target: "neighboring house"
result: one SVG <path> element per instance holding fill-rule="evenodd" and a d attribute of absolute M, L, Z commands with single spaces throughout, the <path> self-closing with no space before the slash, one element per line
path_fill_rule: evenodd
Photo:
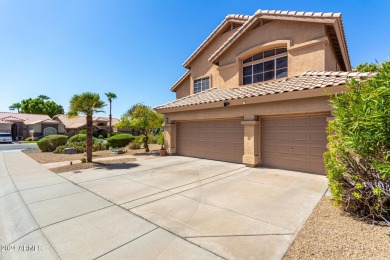
<path fill-rule="evenodd" d="M 182 65 L 189 70 L 172 86 L 171 91 L 176 92 L 177 99 L 169 103 L 156 107 L 157 111 L 165 116 L 165 137 L 168 153 L 196 157 L 241 163 L 251 166 L 260 166 L 324 174 L 323 154 L 326 150 L 327 139 L 325 130 L 332 113 L 328 94 L 340 93 L 348 80 L 352 78 L 360 79 L 366 77 L 365 73 L 350 72 L 351 68 L 341 15 L 337 13 L 321 13 L 259 10 L 253 16 L 241 15 L 228 15 L 222 22 Z"/>
<path fill-rule="evenodd" d="M 56 115 L 52 119 L 62 123 L 65 127 L 65 134 L 69 136 L 75 135 L 81 130 L 86 130 L 86 117 L 84 116 L 69 117 L 66 115 Z M 106 137 L 109 132 L 109 118 L 103 117 L 93 117 L 93 135 L 97 136 L 101 135 Z M 114 126 L 120 121 L 117 119 L 112 117 L 112 122 L 113 132 L 118 132 L 118 129 Z"/>
<path fill-rule="evenodd" d="M 8 132 L 12 134 L 13 140 L 22 140 L 28 137 L 32 137 L 36 139 L 41 136 L 44 136 L 52 134 L 64 134 L 64 125 L 57 121 L 52 120 L 48 115 L 32 114 L 17 113 L 7 112 L 0 112 L 0 132 Z"/>

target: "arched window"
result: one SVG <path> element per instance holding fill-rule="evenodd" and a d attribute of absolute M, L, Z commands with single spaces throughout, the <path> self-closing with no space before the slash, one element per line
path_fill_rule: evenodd
<path fill-rule="evenodd" d="M 287 48 L 277 48 L 261 52 L 243 60 L 243 85 L 251 84 L 280 78 L 287 77 L 288 73 L 288 67 Z"/>
<path fill-rule="evenodd" d="M 48 127 L 44 129 L 44 136 L 57 134 L 57 130 L 53 127 Z"/>

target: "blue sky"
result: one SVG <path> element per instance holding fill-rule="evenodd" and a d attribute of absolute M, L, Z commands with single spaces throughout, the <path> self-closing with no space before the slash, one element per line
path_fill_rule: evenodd
<path fill-rule="evenodd" d="M 257 9 L 334 12 L 342 12 L 352 66 L 365 62 L 385 61 L 390 57 L 390 34 L 387 26 L 390 7 L 390 1 L 327 0 L 289 1 L 220 0 L 196 1 L 106 0 L 34 0 L 0 0 L 0 111 L 8 111 L 9 105 L 27 98 L 44 94 L 67 109 L 72 95 L 88 91 L 99 93 L 104 100 L 104 93 L 110 91 L 119 95 L 113 105 L 113 115 L 118 118 L 132 105 L 139 102 L 154 106 L 173 100 L 176 96 L 169 91 L 170 86 L 186 71 L 181 65 L 184 61 L 222 20 L 228 14 L 245 14 L 252 15 Z"/>

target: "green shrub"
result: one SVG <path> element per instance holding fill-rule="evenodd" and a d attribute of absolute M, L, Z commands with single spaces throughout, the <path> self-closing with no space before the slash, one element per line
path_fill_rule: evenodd
<path fill-rule="evenodd" d="M 134 150 L 139 149 L 141 148 L 141 144 L 140 143 L 135 141 L 136 140 L 134 140 L 130 142 L 129 147 L 130 149 Z"/>
<path fill-rule="evenodd" d="M 153 135 L 152 134 L 148 134 L 148 143 L 153 144 L 155 144 L 157 142 L 157 138 Z"/>
<path fill-rule="evenodd" d="M 140 144 L 143 144 L 143 136 L 135 136 L 135 141 Z"/>
<path fill-rule="evenodd" d="M 25 138 L 25 141 L 33 141 L 35 139 L 32 137 L 29 137 Z"/>
<path fill-rule="evenodd" d="M 81 142 L 86 141 L 86 134 L 77 134 L 73 136 L 68 139 L 68 142 Z"/>
<path fill-rule="evenodd" d="M 80 134 L 86 134 L 86 130 L 84 129 L 82 130 L 81 130 L 77 133 Z"/>
<path fill-rule="evenodd" d="M 390 61 L 380 65 L 376 76 L 366 81 L 353 80 L 347 84 L 347 92 L 331 98 L 335 119 L 328 124 L 328 150 L 324 156 L 326 167 L 326 173 L 329 180 L 329 185 L 336 204 L 343 207 L 346 211 L 359 218 L 369 220 L 381 220 L 390 221 L 390 91 Z"/>
<path fill-rule="evenodd" d="M 135 137 L 129 134 L 119 134 L 117 135 L 111 136 L 111 137 L 107 139 L 109 146 L 117 148 L 118 147 L 124 147 L 129 144 L 129 143 L 135 139 Z"/>
<path fill-rule="evenodd" d="M 80 159 L 81 163 L 86 163 L 87 161 L 87 159 L 83 157 L 83 158 Z"/>
<path fill-rule="evenodd" d="M 38 146 L 41 151 L 46 152 L 51 152 L 55 150 L 58 146 L 65 145 L 67 142 L 68 137 L 64 135 L 50 135 L 40 139 L 37 143 Z"/>
<path fill-rule="evenodd" d="M 161 149 L 164 149 L 164 135 L 165 134 L 161 133 L 158 135 L 157 142 L 161 147 Z"/>

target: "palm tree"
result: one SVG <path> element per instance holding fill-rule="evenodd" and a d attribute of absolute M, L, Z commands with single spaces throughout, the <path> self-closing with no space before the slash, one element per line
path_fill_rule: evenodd
<path fill-rule="evenodd" d="M 92 151 L 93 141 L 92 137 L 93 133 L 93 113 L 102 112 L 100 109 L 106 105 L 100 98 L 99 94 L 95 93 L 87 92 L 81 93 L 83 94 L 73 96 L 70 101 L 70 106 L 68 114 L 69 117 L 75 117 L 80 113 L 86 115 L 86 130 L 87 134 L 86 139 L 86 144 L 87 162 L 92 162 Z"/>
<path fill-rule="evenodd" d="M 110 106 L 109 123 L 109 132 L 111 136 L 112 133 L 112 100 L 117 98 L 116 94 L 112 93 L 112 92 L 105 93 L 106 97 L 107 96 Z"/>
<path fill-rule="evenodd" d="M 45 95 L 39 95 L 38 98 L 42 100 L 48 100 L 51 98 Z"/>
<path fill-rule="evenodd" d="M 9 105 L 9 110 L 13 111 L 16 110 L 17 110 L 18 113 L 20 113 L 20 110 L 22 106 L 21 103 L 16 103 L 12 104 L 10 107 Z"/>

